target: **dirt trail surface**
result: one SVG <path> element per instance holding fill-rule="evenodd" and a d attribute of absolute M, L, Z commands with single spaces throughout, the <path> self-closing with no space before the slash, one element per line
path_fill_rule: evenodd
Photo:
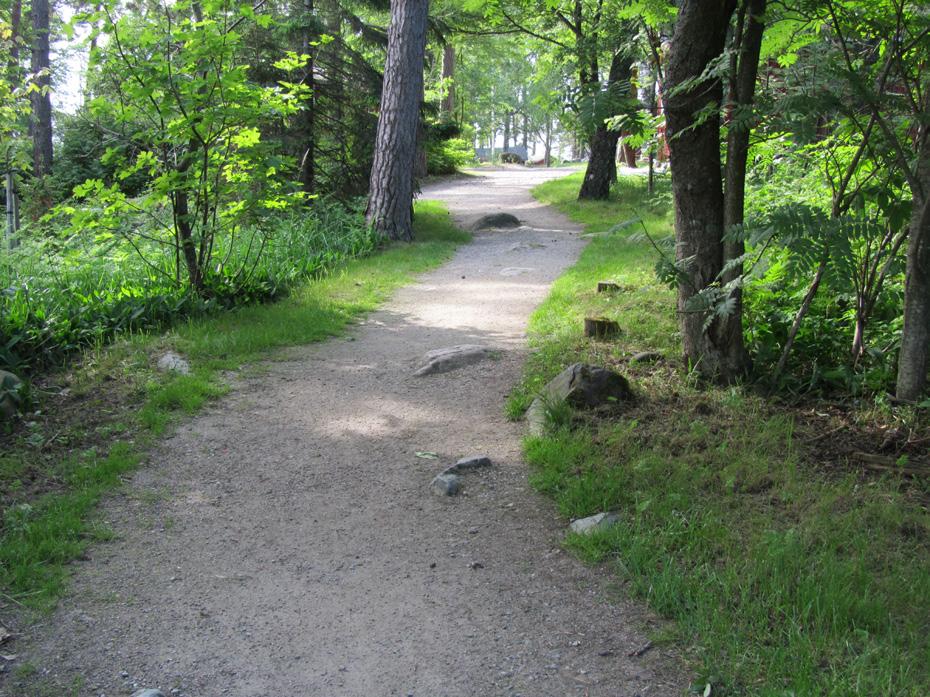
<path fill-rule="evenodd" d="M 291 351 L 251 377 L 240 378 L 231 394 L 166 440 L 134 478 L 126 496 L 116 497 L 103 510 L 118 539 L 93 548 L 92 558 L 77 564 L 71 592 L 52 617 L 29 630 L 15 648 L 39 670 L 30 680 L 66 685 L 80 675 L 79 694 L 120 696 L 145 686 L 188 697 L 337 697 L 648 696 L 682 694 L 682 669 L 659 649 L 628 656 L 648 643 L 643 633 L 650 616 L 611 586 L 607 573 L 584 565 L 559 549 L 567 521 L 529 487 L 520 447 L 524 424 L 507 422 L 501 409 L 508 391 L 520 376 L 527 317 L 583 246 L 576 225 L 530 198 L 529 187 L 565 172 L 516 168 L 426 186 L 424 197 L 444 200 L 464 227 L 485 213 L 511 211 L 525 224 L 520 228 L 480 233 L 445 266 L 424 276 L 341 338 Z M 477 343 L 496 350 L 489 360 L 440 375 L 412 376 L 427 350 Z M 495 466 L 465 475 L 462 495 L 442 498 L 429 492 L 430 479 L 446 465 L 471 454 L 487 454 Z M 2 695 L 24 694 L 8 676 Z M 416 452 L 438 452 L 440 460 L 418 458 Z"/>

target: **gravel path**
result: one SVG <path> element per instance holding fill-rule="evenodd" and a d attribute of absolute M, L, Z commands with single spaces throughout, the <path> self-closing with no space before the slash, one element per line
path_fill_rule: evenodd
<path fill-rule="evenodd" d="M 134 478 L 127 496 L 111 500 L 104 512 L 119 537 L 76 566 L 72 594 L 16 648 L 39 669 L 31 680 L 67 684 L 80 675 L 79 695 L 128 695 L 139 687 L 159 687 L 166 695 L 260 697 L 301 696 L 532 697 L 681 695 L 683 669 L 660 649 L 628 656 L 645 645 L 650 616 L 611 587 L 608 575 L 583 565 L 559 549 L 565 526 L 550 503 L 529 489 L 520 449 L 523 425 L 504 420 L 502 404 L 521 371 L 527 318 L 554 279 L 581 251 L 578 228 L 558 213 L 534 202 L 527 189 L 562 172 L 513 168 L 427 186 L 423 196 L 446 201 L 460 224 L 467 225 L 484 212 L 511 211 L 527 224 L 519 229 L 479 234 L 445 266 L 422 277 L 342 338 L 295 350 L 252 377 L 242 378 L 232 393 L 166 440 Z M 496 348 L 498 358 L 440 375 L 412 377 L 418 358 L 431 349 L 476 343 Z M 453 499 L 429 494 L 429 480 L 445 465 L 470 454 L 489 454 L 494 468 L 465 476 L 465 493 Z M 23 695 L 9 678 L 0 695 Z M 416 451 L 436 451 L 441 460 L 418 459 Z"/>

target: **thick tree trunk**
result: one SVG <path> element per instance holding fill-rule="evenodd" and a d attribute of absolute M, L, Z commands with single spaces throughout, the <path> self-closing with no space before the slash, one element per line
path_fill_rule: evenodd
<path fill-rule="evenodd" d="M 752 108 L 764 28 L 763 18 L 768 0 L 746 0 L 738 52 L 738 65 L 732 80 L 729 107 L 741 113 Z M 746 168 L 750 146 L 751 125 L 740 119 L 740 123 L 731 123 L 728 133 L 725 176 L 724 227 L 725 234 L 733 225 L 741 225 L 744 220 Z M 744 346 L 742 327 L 742 290 L 738 288 L 731 293 L 735 304 L 733 313 L 719 320 L 719 333 L 730 355 L 730 361 L 737 365 L 749 366 L 749 356 Z M 741 257 L 746 250 L 742 239 L 724 241 L 724 262 Z M 723 283 L 729 283 L 743 274 L 743 268 L 741 264 L 723 275 Z"/>
<path fill-rule="evenodd" d="M 511 129 L 511 115 L 509 112 L 504 115 L 503 145 L 502 152 L 506 152 L 510 149 Z"/>
<path fill-rule="evenodd" d="M 909 226 L 904 307 L 904 320 L 898 364 L 896 395 L 901 400 L 916 401 L 926 389 L 928 368 L 930 364 L 930 264 L 930 127 L 925 125 L 921 129 L 918 140 L 919 144 L 916 181 L 920 184 L 920 190 L 912 192 L 913 210 Z"/>
<path fill-rule="evenodd" d="M 578 195 L 578 199 L 604 200 L 609 197 L 610 187 L 616 180 L 616 162 L 617 146 L 620 135 L 619 131 L 609 130 L 604 123 L 599 123 L 591 140 L 591 150 L 583 182 Z M 624 52 L 613 55 L 608 78 L 608 89 L 623 79 L 629 79 L 633 61 Z"/>
<path fill-rule="evenodd" d="M 451 43 L 445 43 L 443 51 L 442 76 L 444 84 L 445 94 L 441 104 L 441 114 L 445 117 L 450 119 L 454 118 L 455 108 L 455 88 L 454 83 L 455 61 L 455 50 Z"/>
<path fill-rule="evenodd" d="M 666 101 L 667 124 L 671 153 L 672 185 L 675 202 L 676 256 L 679 262 L 684 262 L 684 278 L 679 282 L 678 305 L 684 353 L 687 363 L 709 378 L 725 382 L 735 381 L 744 374 L 746 367 L 733 345 L 741 319 L 735 315 L 731 326 L 722 332 L 720 322 L 714 321 L 705 332 L 706 312 L 693 312 L 689 302 L 694 295 L 717 281 L 723 266 L 724 201 L 720 157 L 720 121 L 715 107 L 722 100 L 722 87 L 719 80 L 705 80 L 682 90 L 676 87 L 699 78 L 710 63 L 723 53 L 729 22 L 735 8 L 735 0 L 687 0 L 681 3 L 667 66 L 666 77 L 670 92 Z M 709 109 L 713 112 L 699 124 L 698 116 Z"/>
<path fill-rule="evenodd" d="M 388 36 L 388 45 L 381 102 L 370 183 L 370 193 L 366 217 L 369 223 L 381 236 L 396 240 L 411 240 L 413 236 L 411 211 L 413 198 L 413 172 L 415 158 L 421 96 L 423 92 L 423 69 L 428 9 L 428 0 L 394 0 Z"/>
<path fill-rule="evenodd" d="M 48 0 L 33 0 L 31 10 L 33 28 L 32 73 L 37 74 L 36 83 L 38 88 L 32 95 L 32 118 L 31 122 L 33 138 L 33 173 L 35 177 L 40 178 L 51 173 L 53 157 L 52 132 L 52 109 L 50 93 L 50 41 L 49 37 L 50 11 Z"/>

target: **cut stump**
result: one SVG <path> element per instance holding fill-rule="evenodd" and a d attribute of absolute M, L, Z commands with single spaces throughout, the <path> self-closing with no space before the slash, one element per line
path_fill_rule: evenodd
<path fill-rule="evenodd" d="M 584 336 L 601 339 L 609 338 L 620 334 L 620 328 L 617 322 L 604 318 L 585 318 L 584 323 Z"/>
<path fill-rule="evenodd" d="M 597 293 L 614 293 L 620 291 L 620 287 L 617 283 L 609 281 L 599 281 L 597 284 Z"/>

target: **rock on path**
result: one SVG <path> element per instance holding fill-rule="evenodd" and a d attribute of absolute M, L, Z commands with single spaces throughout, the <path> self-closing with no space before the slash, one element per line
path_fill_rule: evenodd
<path fill-rule="evenodd" d="M 29 629 L 15 651 L 36 667 L 35 680 L 69 686 L 77 675 L 94 695 L 129 695 L 121 670 L 135 682 L 194 696 L 417 697 L 616 697 L 680 695 L 687 679 L 678 665 L 658 648 L 637 659 L 626 654 L 645 643 L 645 626 L 654 620 L 637 605 L 617 597 L 613 579 L 560 551 L 565 524 L 551 503 L 529 489 L 520 449 L 525 425 L 506 421 L 502 402 L 521 374 L 527 318 L 554 280 L 582 249 L 575 225 L 531 200 L 530 186 L 566 172 L 513 168 L 428 186 L 424 196 L 445 200 L 464 228 L 485 213 L 503 210 L 517 215 L 525 226 L 478 235 L 447 264 L 404 290 L 352 332 L 353 342 L 336 340 L 291 351 L 288 360 L 268 363 L 262 375 L 241 376 L 231 393 L 162 444 L 128 485 L 130 495 L 112 499 L 100 514 L 117 535 L 75 566 L 71 592 L 52 617 Z M 438 464 L 413 455 L 426 447 L 450 462 L 463 453 L 482 452 L 493 458 L 494 466 L 467 475 L 467 487 L 454 502 L 423 493 Z M 477 344 L 501 351 L 499 360 L 421 379 L 410 376 L 412 362 L 434 347 Z M 4 696 L 27 694 L 8 673 L 0 681 Z M 518 276 L 501 276 L 507 266 L 533 269 Z"/>

